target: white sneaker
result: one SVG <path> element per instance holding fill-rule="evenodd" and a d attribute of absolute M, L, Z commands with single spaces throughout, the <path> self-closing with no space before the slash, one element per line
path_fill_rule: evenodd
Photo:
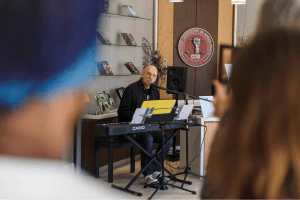
<path fill-rule="evenodd" d="M 160 172 L 156 171 L 155 172 L 154 171 L 152 176 L 154 179 L 158 179 L 159 180 L 162 176 L 162 174 Z M 166 177 L 165 178 L 165 182 L 171 181 L 170 180 L 170 178 Z"/>
<path fill-rule="evenodd" d="M 153 178 L 152 174 L 150 175 L 145 176 L 145 184 L 158 184 L 159 183 L 157 179 Z"/>

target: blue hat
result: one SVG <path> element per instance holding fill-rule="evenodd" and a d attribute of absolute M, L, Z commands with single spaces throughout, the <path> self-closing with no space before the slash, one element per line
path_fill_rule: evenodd
<path fill-rule="evenodd" d="M 104 8 L 105 0 L 1 0 L 0 5 L 0 66 L 0 108 L 9 109 L 14 109 L 22 105 L 25 101 L 34 96 L 43 96 L 52 95 L 58 92 L 76 88 L 78 86 L 88 81 L 89 76 L 94 66 L 95 53 L 96 41 L 95 43 L 97 25 L 99 22 L 100 14 Z"/>

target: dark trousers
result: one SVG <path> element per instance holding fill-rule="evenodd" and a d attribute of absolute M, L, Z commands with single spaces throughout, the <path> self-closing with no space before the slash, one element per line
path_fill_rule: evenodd
<path fill-rule="evenodd" d="M 151 132 L 147 132 L 141 133 L 136 134 L 136 135 L 134 139 L 151 155 L 152 155 L 153 146 L 153 142 L 157 143 L 161 143 L 162 137 L 161 131 L 155 131 Z M 153 171 L 161 171 L 161 166 L 154 162 L 151 163 L 145 170 L 142 175 L 149 175 L 153 173 Z M 151 159 L 145 153 L 141 151 L 141 167 L 142 169 L 148 164 Z M 166 146 L 165 144 L 164 152 L 164 156 L 163 161 L 166 157 L 172 143 L 172 141 L 170 141 Z M 171 136 L 169 134 L 165 133 L 164 133 L 164 139 L 165 143 Z M 158 160 L 161 164 L 161 153 L 158 159 Z M 158 150 L 162 149 L 161 148 L 161 145 L 159 145 Z"/>

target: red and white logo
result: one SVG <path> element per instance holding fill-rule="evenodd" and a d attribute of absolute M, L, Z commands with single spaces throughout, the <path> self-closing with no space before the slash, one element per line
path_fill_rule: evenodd
<path fill-rule="evenodd" d="M 209 33 L 205 30 L 200 28 L 190 28 L 182 34 L 179 40 L 178 47 L 178 51 L 181 58 L 187 65 L 195 67 L 199 67 L 204 65 L 209 62 L 213 55 L 214 51 L 214 44 L 213 39 Z"/>

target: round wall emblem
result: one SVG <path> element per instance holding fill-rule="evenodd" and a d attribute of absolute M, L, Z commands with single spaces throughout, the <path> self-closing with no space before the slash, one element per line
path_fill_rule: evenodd
<path fill-rule="evenodd" d="M 204 65 L 209 62 L 213 55 L 214 51 L 214 46 L 213 39 L 209 33 L 205 30 L 200 28 L 191 28 L 187 30 L 181 35 L 181 36 L 179 40 L 178 47 L 178 51 L 181 58 L 187 65 L 195 67 L 199 67 Z"/>

